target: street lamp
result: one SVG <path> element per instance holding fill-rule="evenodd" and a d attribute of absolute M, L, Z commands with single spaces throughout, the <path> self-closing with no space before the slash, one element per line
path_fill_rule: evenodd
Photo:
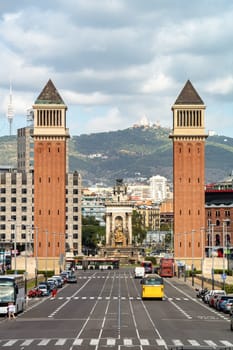
<path fill-rule="evenodd" d="M 193 230 L 191 231 L 192 237 L 191 236 L 192 242 L 192 249 L 191 247 L 192 251 L 192 286 L 194 286 L 194 259 L 193 261 L 194 257 L 194 236 L 195 230 Z"/>
<path fill-rule="evenodd" d="M 9 221 L 9 222 L 13 222 L 15 223 L 11 224 L 12 234 L 13 237 L 12 238 L 14 237 L 14 273 L 17 274 L 16 259 L 17 254 L 16 256 L 17 243 L 16 245 L 17 241 L 17 224 L 14 222 L 17 222 L 13 219 L 12 219 L 10 220 Z"/>
<path fill-rule="evenodd" d="M 38 227 L 34 227 L 34 231 L 36 234 L 35 233 L 34 244 L 34 251 L 36 256 L 35 257 L 35 286 L 37 286 L 38 280 Z"/>
<path fill-rule="evenodd" d="M 212 269 L 211 273 L 212 277 L 212 288 L 214 291 L 214 228 L 215 224 L 209 224 L 211 225 L 211 229 L 212 245 Z"/>
<path fill-rule="evenodd" d="M 201 262 L 202 278 L 202 290 L 204 287 L 204 265 L 205 249 L 205 244 L 204 246 L 205 238 L 205 229 L 203 226 L 201 229 L 201 250 L 202 248 L 201 257 Z"/>

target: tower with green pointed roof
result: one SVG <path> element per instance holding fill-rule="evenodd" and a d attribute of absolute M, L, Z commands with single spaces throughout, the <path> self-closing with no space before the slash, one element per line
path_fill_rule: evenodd
<path fill-rule="evenodd" d="M 67 159 L 67 140 L 69 137 L 69 133 L 66 127 L 66 113 L 67 107 L 51 80 L 49 80 L 33 105 L 34 117 L 34 127 L 33 131 L 34 143 L 34 225 L 37 229 L 37 242 L 35 255 L 39 257 L 60 257 L 65 254 L 66 211 L 66 173 L 68 168 Z"/>
<path fill-rule="evenodd" d="M 207 137 L 205 130 L 204 115 L 205 111 L 205 107 L 204 103 L 189 80 L 188 80 L 176 100 L 172 107 L 173 115 L 173 130 L 170 136 L 173 142 L 173 184 L 174 188 L 173 192 L 174 196 L 174 250 L 175 258 L 183 260 L 191 267 L 199 264 L 204 252 L 205 203 L 205 141 Z"/>

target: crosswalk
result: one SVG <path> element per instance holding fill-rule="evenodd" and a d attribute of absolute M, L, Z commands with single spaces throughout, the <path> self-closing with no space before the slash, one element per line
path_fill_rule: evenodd
<path fill-rule="evenodd" d="M 60 300 L 71 300 L 69 299 L 78 300 L 141 300 L 143 299 L 139 296 L 96 296 L 59 296 L 55 298 L 57 299 Z M 164 300 L 173 301 L 185 301 L 196 300 L 195 298 L 179 297 L 164 297 Z M 55 299 L 52 297 L 50 297 L 51 300 Z"/>
<path fill-rule="evenodd" d="M 115 338 L 95 338 L 91 339 L 73 338 L 38 338 L 36 339 L 31 338 L 27 339 L 5 339 L 0 340 L 0 348 L 6 348 L 14 346 L 28 348 L 29 350 L 31 346 L 49 347 L 48 346 L 54 347 L 69 346 L 76 347 L 95 346 L 99 345 L 104 347 L 123 346 L 128 347 L 139 346 L 144 347 L 151 346 L 162 347 L 166 346 L 187 347 L 191 347 L 195 348 L 200 347 L 205 347 L 206 349 L 210 349 L 220 347 L 233 347 L 233 341 L 225 340 L 224 339 L 220 340 L 202 339 L 204 340 L 192 339 L 188 339 L 184 340 L 178 339 L 173 339 L 167 340 L 160 338 L 156 339 L 136 338 L 125 338 L 121 339 Z"/>

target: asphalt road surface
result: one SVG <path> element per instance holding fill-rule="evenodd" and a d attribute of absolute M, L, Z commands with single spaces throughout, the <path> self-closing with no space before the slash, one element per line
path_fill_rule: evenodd
<path fill-rule="evenodd" d="M 197 299 L 194 289 L 188 284 L 176 278 L 165 279 L 165 297 L 163 301 L 157 300 L 142 300 L 140 291 L 141 287 L 139 279 L 134 279 L 133 270 L 120 268 L 119 270 L 98 271 L 77 271 L 78 283 L 65 285 L 58 293 L 55 299 L 50 297 L 29 301 L 27 310 L 18 316 L 16 320 L 9 320 L 5 318 L 0 318 L 0 348 L 9 350 L 14 349 L 28 350 L 59 349 L 79 350 L 91 349 L 95 350 L 112 349 L 124 350 L 132 348 L 136 350 L 175 349 L 208 349 L 233 348 L 233 334 L 230 330 L 229 316 L 218 312 Z"/>

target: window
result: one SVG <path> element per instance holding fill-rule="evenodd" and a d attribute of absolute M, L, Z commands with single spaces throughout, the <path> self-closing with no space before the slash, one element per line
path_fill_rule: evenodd
<path fill-rule="evenodd" d="M 26 197 L 22 197 L 21 202 L 23 203 L 27 203 L 27 198 Z"/>
<path fill-rule="evenodd" d="M 74 221 L 78 221 L 78 216 L 74 216 L 73 219 Z"/>
<path fill-rule="evenodd" d="M 1 197 L 0 200 L 1 203 L 5 203 L 6 202 L 6 198 L 5 197 Z"/>
<path fill-rule="evenodd" d="M 16 188 L 11 188 L 11 192 L 12 194 L 16 194 L 17 193 Z"/>
<path fill-rule="evenodd" d="M 73 189 L 73 194 L 78 194 L 78 189 Z"/>
<path fill-rule="evenodd" d="M 220 211 L 218 209 L 216 212 L 216 217 L 220 217 Z"/>

